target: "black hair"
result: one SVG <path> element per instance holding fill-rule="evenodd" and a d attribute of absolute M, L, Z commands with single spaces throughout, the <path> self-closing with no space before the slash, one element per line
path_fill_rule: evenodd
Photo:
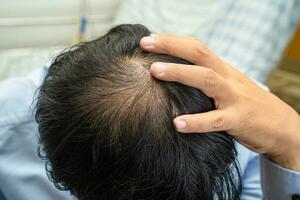
<path fill-rule="evenodd" d="M 73 195 L 82 200 L 113 200 L 117 199 L 144 200 L 186 200 L 239 199 L 241 187 L 239 169 L 236 159 L 236 152 L 234 143 L 232 138 L 224 132 L 181 134 L 176 131 L 173 124 L 173 119 L 180 114 L 206 112 L 214 109 L 214 102 L 200 91 L 194 88 L 173 82 L 163 82 L 152 78 L 149 72 L 150 65 L 156 61 L 191 64 L 184 60 L 170 56 L 145 52 L 138 46 L 141 38 L 150 34 L 149 30 L 141 25 L 127 25 L 115 26 L 106 34 L 98 39 L 77 45 L 58 55 L 51 65 L 38 94 L 37 101 L 36 120 L 39 125 L 40 149 L 41 155 L 47 162 L 46 167 L 49 177 L 60 190 L 70 190 Z"/>

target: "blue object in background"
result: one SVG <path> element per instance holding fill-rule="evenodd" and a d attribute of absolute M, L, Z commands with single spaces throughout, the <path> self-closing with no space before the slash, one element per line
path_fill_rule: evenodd
<path fill-rule="evenodd" d="M 83 16 L 80 21 L 80 34 L 83 35 L 85 34 L 87 28 L 88 20 L 86 16 Z"/>

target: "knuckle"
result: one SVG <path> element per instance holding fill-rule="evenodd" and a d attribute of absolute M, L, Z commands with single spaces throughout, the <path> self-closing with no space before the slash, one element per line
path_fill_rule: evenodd
<path fill-rule="evenodd" d="M 197 124 L 194 129 L 194 132 L 200 132 L 205 131 L 205 125 L 202 123 L 197 123 Z"/>
<path fill-rule="evenodd" d="M 251 126 L 254 126 L 252 125 L 256 123 L 254 122 L 256 118 L 257 119 L 254 114 L 253 111 L 246 111 L 245 115 L 243 116 L 245 116 L 243 120 L 241 120 L 240 124 L 244 125 L 243 126 L 243 127 L 254 128 Z"/>
<path fill-rule="evenodd" d="M 164 37 L 163 40 L 162 39 L 159 43 L 160 50 L 161 49 L 169 54 L 170 54 L 174 53 L 175 49 L 175 48 L 171 39 L 167 36 L 168 37 Z"/>
<path fill-rule="evenodd" d="M 206 72 L 204 79 L 204 83 L 206 87 L 216 87 L 219 83 L 217 76 L 217 74 L 212 70 L 208 69 Z"/>
<path fill-rule="evenodd" d="M 213 121 L 212 126 L 213 129 L 218 129 L 224 127 L 225 123 L 224 118 L 221 116 L 216 117 Z"/>
<path fill-rule="evenodd" d="M 195 42 L 196 44 L 194 48 L 194 50 L 199 60 L 200 57 L 201 58 L 207 57 L 209 54 L 209 49 L 199 41 L 197 39 Z"/>
<path fill-rule="evenodd" d="M 176 71 L 178 71 L 174 65 L 173 65 L 169 63 L 170 64 L 167 64 L 168 67 L 159 75 L 164 78 L 164 80 L 172 81 L 176 81 L 177 80 L 177 76 L 178 72 Z"/>
<path fill-rule="evenodd" d="M 173 81 L 181 82 L 181 83 L 185 81 L 184 72 L 185 69 L 179 66 L 177 66 L 175 65 L 169 73 L 170 79 L 171 77 Z"/>

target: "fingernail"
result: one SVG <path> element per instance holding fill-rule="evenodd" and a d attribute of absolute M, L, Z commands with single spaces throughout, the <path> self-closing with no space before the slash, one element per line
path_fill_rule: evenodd
<path fill-rule="evenodd" d="M 187 124 L 185 120 L 181 119 L 175 119 L 174 122 L 177 129 L 182 129 L 186 128 Z"/>
<path fill-rule="evenodd" d="M 153 66 L 154 67 L 155 67 L 156 74 L 160 76 L 164 75 L 166 69 L 166 65 L 162 63 L 156 62 L 158 63 L 154 63 Z"/>
<path fill-rule="evenodd" d="M 154 33 L 153 35 L 152 35 L 145 37 L 142 38 L 141 42 L 143 46 L 153 46 L 155 43 L 155 39 L 156 37 Z"/>

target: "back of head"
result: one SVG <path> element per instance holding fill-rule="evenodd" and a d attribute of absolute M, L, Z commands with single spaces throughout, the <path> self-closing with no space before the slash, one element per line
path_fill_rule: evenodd
<path fill-rule="evenodd" d="M 174 57 L 144 52 L 138 47 L 141 37 L 151 34 L 143 25 L 120 25 L 112 29 L 105 35 L 96 40 L 80 44 L 58 56 L 52 64 L 41 88 L 38 96 L 36 118 L 39 124 L 40 140 L 47 163 L 47 169 L 51 179 L 58 188 L 68 190 L 80 199 L 94 200 L 99 199 L 147 199 L 151 200 L 170 199 L 186 200 L 207 199 L 239 199 L 239 175 L 235 158 L 236 154 L 233 139 L 223 132 L 196 134 L 180 134 L 173 128 L 173 118 L 181 114 L 205 112 L 214 109 L 213 101 L 206 96 L 201 91 L 177 83 L 163 82 L 153 79 L 149 73 L 150 64 L 157 61 L 189 64 L 188 62 Z"/>

